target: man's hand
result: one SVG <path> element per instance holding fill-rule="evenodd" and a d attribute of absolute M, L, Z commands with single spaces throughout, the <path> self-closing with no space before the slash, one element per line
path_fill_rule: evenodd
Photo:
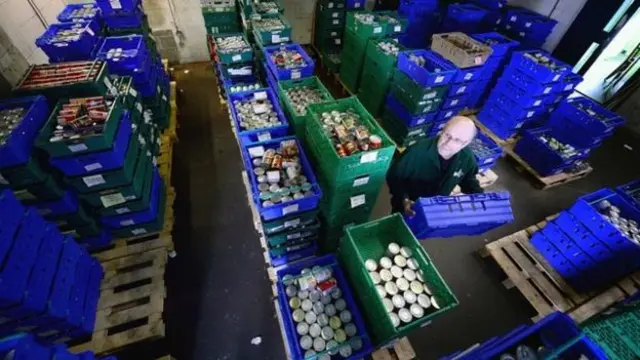
<path fill-rule="evenodd" d="M 404 213 L 407 216 L 412 217 L 416 215 L 412 208 L 414 202 L 408 199 L 404 199 L 403 203 Z"/>

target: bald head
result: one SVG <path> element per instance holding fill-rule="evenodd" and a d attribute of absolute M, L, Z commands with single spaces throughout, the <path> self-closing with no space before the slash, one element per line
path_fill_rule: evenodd
<path fill-rule="evenodd" d="M 463 116 L 455 116 L 448 121 L 443 130 L 438 141 L 438 153 L 445 159 L 449 159 L 471 143 L 477 133 L 477 129 L 474 123 L 470 118 Z"/>

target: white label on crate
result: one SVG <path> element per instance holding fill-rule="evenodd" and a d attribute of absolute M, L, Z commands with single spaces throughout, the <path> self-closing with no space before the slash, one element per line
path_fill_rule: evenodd
<path fill-rule="evenodd" d="M 568 84 L 570 85 L 565 86 L 564 91 L 573 90 L 573 86 L 575 85 L 571 84 Z"/>
<path fill-rule="evenodd" d="M 84 167 L 87 172 L 90 172 L 96 170 L 101 169 L 104 167 L 99 163 L 92 163 L 94 164 L 85 165 Z"/>
<path fill-rule="evenodd" d="M 448 111 L 445 115 L 445 118 L 449 118 L 449 117 L 453 116 L 453 110 Z"/>
<path fill-rule="evenodd" d="M 109 0 L 111 8 L 114 9 L 121 9 L 122 7 L 122 6 L 119 0 Z"/>
<path fill-rule="evenodd" d="M 266 112 L 267 110 L 266 104 L 255 104 L 252 106 L 255 114 L 261 114 Z"/>
<path fill-rule="evenodd" d="M 74 144 L 76 145 L 72 145 L 68 146 L 68 149 L 73 153 L 87 150 L 89 148 L 84 144 Z"/>
<path fill-rule="evenodd" d="M 553 80 L 554 82 L 559 80 L 561 76 L 561 74 L 558 74 L 554 76 Z"/>
<path fill-rule="evenodd" d="M 376 151 L 371 151 L 362 155 L 360 162 L 361 163 L 366 163 L 373 162 L 377 160 L 378 152 Z"/>
<path fill-rule="evenodd" d="M 8 181 L 1 175 L 3 174 L 0 174 L 0 184 L 4 185 L 8 185 Z"/>
<path fill-rule="evenodd" d="M 365 194 L 361 194 L 361 195 L 354 196 L 350 198 L 350 202 L 351 206 L 352 209 L 362 205 L 365 204 L 366 200 Z"/>
<path fill-rule="evenodd" d="M 105 85 L 106 85 L 108 89 L 112 89 L 113 87 L 113 86 L 110 80 L 107 76 L 105 76 L 103 81 Z"/>
<path fill-rule="evenodd" d="M 382 32 L 382 28 L 380 27 L 376 27 L 373 29 L 373 33 L 375 34 L 380 33 Z"/>
<path fill-rule="evenodd" d="M 545 94 L 549 94 L 550 93 L 552 89 L 551 87 L 547 87 L 547 89 L 546 87 L 543 93 Z"/>
<path fill-rule="evenodd" d="M 425 94 L 423 97 L 424 100 L 427 100 L 435 98 L 437 94 L 437 92 L 432 92 Z"/>
<path fill-rule="evenodd" d="M 265 150 L 263 146 L 256 146 L 258 147 L 254 147 L 248 148 L 248 151 L 251 158 L 262 157 L 264 154 Z"/>
<path fill-rule="evenodd" d="M 65 47 L 69 45 L 69 44 L 65 42 L 66 43 L 57 42 L 59 43 L 55 43 L 54 46 L 59 47 Z"/>
<path fill-rule="evenodd" d="M 120 193 L 116 193 L 112 194 L 106 195 L 100 197 L 101 202 L 105 208 L 108 208 L 112 206 L 118 205 L 126 202 L 126 200 L 122 194 Z"/>
<path fill-rule="evenodd" d="M 299 239 L 301 237 L 301 233 L 293 233 L 295 234 L 291 234 L 287 235 L 287 240 Z"/>
<path fill-rule="evenodd" d="M 133 219 L 129 219 L 120 222 L 120 226 L 124 227 L 127 226 L 131 226 L 135 224 L 135 221 Z"/>
<path fill-rule="evenodd" d="M 483 63 L 483 58 L 480 56 L 478 56 L 474 58 L 475 65 L 482 65 Z"/>
<path fill-rule="evenodd" d="M 82 178 L 83 181 L 86 185 L 89 188 L 100 185 L 105 184 L 106 182 L 101 174 L 97 174 L 99 175 L 87 176 Z"/>
<path fill-rule="evenodd" d="M 340 24 L 340 20 L 338 19 L 336 19 L 332 21 L 333 26 L 334 25 L 338 25 Z"/>
<path fill-rule="evenodd" d="M 527 118 L 528 118 L 532 117 L 535 113 L 535 111 L 529 111 L 527 114 Z"/>
<path fill-rule="evenodd" d="M 525 124 L 522 122 L 520 123 L 518 123 L 515 127 L 515 128 L 519 128 L 523 126 L 521 125 Z"/>
<path fill-rule="evenodd" d="M 517 19 L 517 15 L 516 17 L 515 15 L 511 17 L 510 20 L 511 22 L 515 22 Z"/>
<path fill-rule="evenodd" d="M 224 8 L 220 7 L 216 7 L 215 10 L 217 12 L 223 12 L 224 10 Z"/>
<path fill-rule="evenodd" d="M 400 32 L 401 30 L 401 25 L 396 25 L 394 28 L 394 32 Z"/>
<path fill-rule="evenodd" d="M 135 97 L 137 96 L 137 92 L 134 88 L 130 87 L 129 89 L 129 93 L 130 95 Z"/>
<path fill-rule="evenodd" d="M 354 8 L 360 8 L 361 7 L 361 3 L 357 2 L 359 3 L 354 4 Z"/>
<path fill-rule="evenodd" d="M 166 102 L 167 100 L 166 95 L 163 95 L 162 98 L 162 100 Z"/>
<path fill-rule="evenodd" d="M 369 183 L 370 178 L 369 176 L 365 176 L 365 177 L 358 178 L 354 180 L 353 185 L 354 188 L 357 187 L 365 185 Z"/>
<path fill-rule="evenodd" d="M 460 87 L 457 91 L 456 94 L 460 94 L 465 92 L 463 91 L 465 91 L 467 87 L 465 86 Z"/>
<path fill-rule="evenodd" d="M 287 42 L 291 39 L 289 37 L 281 37 L 281 42 Z"/>
<path fill-rule="evenodd" d="M 87 27 L 86 30 L 86 32 L 90 34 L 92 36 L 96 35 L 95 34 L 93 30 L 91 28 Z"/>
<path fill-rule="evenodd" d="M 437 78 L 436 76 L 435 83 L 442 83 L 440 82 L 444 81 L 445 77 L 443 76 L 438 76 Z"/>
<path fill-rule="evenodd" d="M 420 325 L 420 327 L 425 327 L 430 325 L 432 321 L 427 321 L 429 322 L 426 322 Z"/>
<path fill-rule="evenodd" d="M 156 157 L 154 155 L 152 162 L 154 166 L 157 166 L 158 165 L 158 161 Z"/>
<path fill-rule="evenodd" d="M 131 210 L 127 207 L 122 207 L 124 208 L 119 208 L 115 210 L 116 213 L 120 215 L 123 214 L 131 212 Z"/>
<path fill-rule="evenodd" d="M 266 141 L 271 140 L 271 136 L 269 132 L 265 132 L 265 133 L 258 134 L 258 141 Z"/>
<path fill-rule="evenodd" d="M 283 215 L 285 215 L 299 211 L 299 205 L 297 204 L 294 204 L 284 207 L 282 211 Z"/>
<path fill-rule="evenodd" d="M 446 122 L 443 122 L 439 124 L 437 128 L 439 130 L 443 128 L 444 128 L 444 127 L 446 124 Z"/>
<path fill-rule="evenodd" d="M 464 80 L 468 80 L 472 79 L 474 74 L 470 72 L 471 73 L 467 73 L 464 77 Z"/>
<path fill-rule="evenodd" d="M 534 102 L 534 106 L 539 106 L 542 102 L 542 100 L 538 100 Z"/>
<path fill-rule="evenodd" d="M 148 233 L 146 232 L 148 231 L 144 228 L 137 228 L 139 229 L 132 230 L 132 234 L 136 236 L 140 235 Z"/>
<path fill-rule="evenodd" d="M 293 70 L 291 73 L 291 79 L 300 79 L 301 75 L 300 71 L 298 70 Z"/>
<path fill-rule="evenodd" d="M 417 103 L 419 104 L 417 105 L 422 106 L 427 104 L 427 101 L 421 101 Z"/>
<path fill-rule="evenodd" d="M 531 22 L 527 22 L 526 24 L 525 22 L 525 27 L 527 28 L 531 27 L 532 23 Z"/>
<path fill-rule="evenodd" d="M 137 103 L 136 104 L 136 109 L 141 113 L 143 112 L 143 108 L 141 103 L 139 102 Z"/>
<path fill-rule="evenodd" d="M 340 45 L 341 43 L 341 39 L 335 39 L 335 43 L 336 45 Z"/>
<path fill-rule="evenodd" d="M 284 225 L 285 228 L 297 227 L 300 223 L 301 221 L 299 217 L 298 219 L 296 219 L 288 221 L 285 222 Z"/>
<path fill-rule="evenodd" d="M 328 8 L 333 8 L 334 7 L 334 3 L 333 2 L 329 2 L 328 4 Z"/>
<path fill-rule="evenodd" d="M 456 100 L 451 101 L 451 104 L 449 105 L 453 106 L 457 105 L 457 104 L 459 101 L 459 99 L 454 99 Z"/>
<path fill-rule="evenodd" d="M 487 164 L 492 162 L 496 159 L 492 158 L 488 158 L 490 159 L 486 159 L 483 163 L 483 164 Z"/>
<path fill-rule="evenodd" d="M 407 136 L 412 136 L 420 134 L 423 130 L 421 129 L 416 129 L 418 130 L 414 130 L 407 133 Z"/>
<path fill-rule="evenodd" d="M 278 34 L 272 34 L 272 39 L 271 39 L 273 43 L 280 43 L 281 41 L 280 35 Z"/>
<path fill-rule="evenodd" d="M 425 122 L 426 120 L 426 118 L 422 117 L 418 119 L 416 123 L 417 124 L 419 125 Z"/>
<path fill-rule="evenodd" d="M 232 57 L 232 61 L 240 61 L 242 58 L 242 56 L 240 55 L 233 55 Z"/>
<path fill-rule="evenodd" d="M 265 100 L 267 99 L 267 95 L 266 91 L 262 91 L 254 93 L 254 100 L 260 101 Z"/>
<path fill-rule="evenodd" d="M 334 18 L 338 18 L 339 14 L 338 12 L 334 12 L 336 13 L 332 13 L 332 17 Z"/>

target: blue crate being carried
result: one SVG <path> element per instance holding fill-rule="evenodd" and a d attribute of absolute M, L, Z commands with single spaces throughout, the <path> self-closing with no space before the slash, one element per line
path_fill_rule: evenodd
<path fill-rule="evenodd" d="M 290 43 L 288 44 L 284 44 L 264 47 L 265 58 L 268 68 L 276 79 L 279 81 L 288 80 L 293 80 L 313 76 L 314 72 L 314 62 L 305 51 L 300 44 L 294 43 Z M 298 54 L 299 56 L 300 66 L 292 67 L 286 67 L 286 60 L 284 56 L 278 56 L 273 54 L 278 51 L 285 51 Z"/>
<path fill-rule="evenodd" d="M 316 209 L 322 196 L 322 192 L 302 147 L 296 137 L 291 136 L 249 144 L 244 144 L 242 150 L 244 164 L 251 184 L 253 201 L 256 205 L 256 207 L 263 220 L 268 221 L 290 215 L 311 210 Z M 260 163 L 264 158 L 266 152 L 276 150 L 285 141 L 295 142 L 298 149 L 301 168 L 299 173 L 306 178 L 306 185 L 301 183 L 297 193 L 302 193 L 302 197 L 291 193 L 291 187 L 288 194 L 279 189 L 272 190 L 270 186 L 268 190 L 261 190 L 262 184 L 268 184 L 262 179 L 258 178 L 262 175 L 257 175 L 254 169 L 256 167 L 255 163 Z M 283 196 L 290 197 L 288 201 L 281 202 Z M 280 197 L 278 201 L 271 201 L 276 195 Z M 268 200 L 271 204 L 266 203 Z"/>
<path fill-rule="evenodd" d="M 272 89 L 258 89 L 260 90 L 230 94 L 228 96 L 228 101 L 237 137 L 243 145 L 269 140 L 286 136 L 289 130 L 289 124 L 281 108 L 277 97 Z M 243 103 L 251 105 L 255 113 L 261 114 L 267 112 L 265 99 L 269 101 L 280 125 L 271 125 L 259 128 L 248 128 L 241 115 L 238 113 L 237 106 L 242 106 Z M 268 119 L 270 125 L 272 123 L 271 119 Z"/>
<path fill-rule="evenodd" d="M 514 220 L 510 199 L 510 194 L 506 192 L 499 192 L 495 193 L 477 194 L 459 196 L 439 196 L 428 198 L 419 198 L 414 205 L 415 217 L 404 216 L 405 221 L 415 236 L 419 239 L 452 237 L 457 236 L 478 235 L 510 222 Z"/>
<path fill-rule="evenodd" d="M 93 59 L 101 40 L 101 34 L 102 30 L 98 22 L 93 20 L 68 23 L 51 24 L 41 36 L 36 39 L 36 44 L 48 57 L 51 63 L 84 60 L 89 60 Z"/>
<path fill-rule="evenodd" d="M 417 83 L 424 87 L 429 87 L 446 85 L 452 82 L 457 73 L 457 68 L 434 52 L 430 50 L 413 50 L 398 53 L 398 69 L 402 71 Z"/>
<path fill-rule="evenodd" d="M 49 116 L 50 109 L 47 100 L 43 95 L 23 98 L 11 99 L 0 101 L 0 117 L 16 117 L 15 126 L 8 135 L 3 134 L 3 141 L 0 145 L 0 168 L 8 168 L 27 163 L 32 153 L 34 141 L 40 129 L 47 120 Z"/>

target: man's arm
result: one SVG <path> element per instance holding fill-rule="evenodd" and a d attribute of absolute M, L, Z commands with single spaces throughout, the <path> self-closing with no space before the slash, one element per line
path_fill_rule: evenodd
<path fill-rule="evenodd" d="M 472 158 L 472 164 L 469 169 L 463 177 L 459 185 L 462 193 L 467 194 L 484 193 L 484 189 L 481 187 L 479 182 L 476 177 L 479 171 L 475 158 Z"/>

